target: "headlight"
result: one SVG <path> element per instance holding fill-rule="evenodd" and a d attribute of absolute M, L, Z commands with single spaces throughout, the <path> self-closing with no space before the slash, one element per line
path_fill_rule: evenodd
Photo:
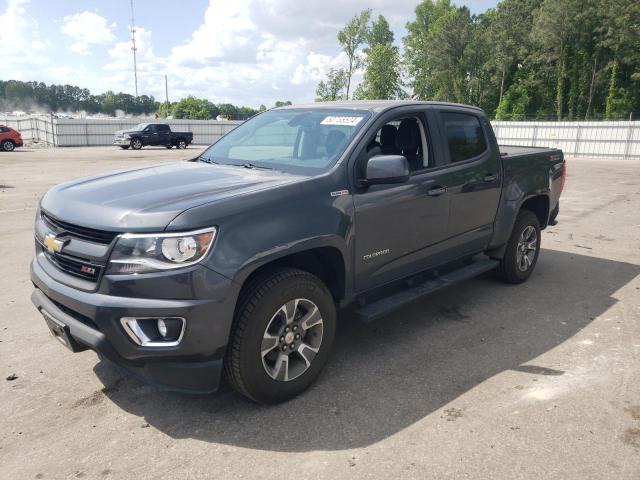
<path fill-rule="evenodd" d="M 206 255 L 214 241 L 216 234 L 216 227 L 190 232 L 158 234 L 126 234 L 119 236 L 110 258 L 107 274 L 123 274 L 142 273 L 172 269 L 192 265 L 198 262 Z"/>

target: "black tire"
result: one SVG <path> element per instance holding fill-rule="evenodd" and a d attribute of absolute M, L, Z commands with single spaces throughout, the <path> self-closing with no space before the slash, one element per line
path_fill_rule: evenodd
<path fill-rule="evenodd" d="M 548 224 L 551 226 L 553 226 L 557 224 L 557 220 L 556 220 L 559 213 L 559 201 L 555 208 L 551 212 Z"/>
<path fill-rule="evenodd" d="M 130 145 L 132 149 L 137 150 L 141 149 L 143 145 L 142 144 L 142 140 L 138 138 L 134 138 L 130 140 Z"/>
<path fill-rule="evenodd" d="M 528 279 L 533 271 L 538 259 L 541 241 L 541 233 L 539 221 L 537 217 L 533 212 L 526 210 L 521 210 L 517 217 L 503 258 L 500 263 L 499 272 L 502 279 L 509 283 L 516 284 L 522 283 Z M 526 232 L 531 232 L 535 232 L 535 243 L 528 237 Z M 527 255 L 526 261 L 522 255 Z"/>
<path fill-rule="evenodd" d="M 176 144 L 176 148 L 181 149 L 185 149 L 187 148 L 187 144 L 186 140 L 182 139 L 178 139 Z"/>
<path fill-rule="evenodd" d="M 15 149 L 15 145 L 13 141 L 9 140 L 5 140 L 0 143 L 0 150 L 7 152 L 11 152 Z"/>
<path fill-rule="evenodd" d="M 307 389 L 319 375 L 327 360 L 334 340 L 336 325 L 336 312 L 334 300 L 326 285 L 316 277 L 304 271 L 290 268 L 278 268 L 257 277 L 243 290 L 238 303 L 225 360 L 225 378 L 236 391 L 258 403 L 272 404 L 289 400 Z M 271 334 L 275 347 L 265 346 L 265 340 L 275 322 L 281 322 L 280 316 L 284 317 L 283 326 L 291 325 L 290 331 L 300 332 L 302 339 L 294 341 L 308 344 L 315 342 L 317 353 L 309 359 L 299 353 L 308 351 L 300 346 L 283 352 L 288 347 L 280 333 Z M 270 355 L 287 356 L 285 375 L 292 371 L 293 378 L 280 374 L 279 363 L 275 361 L 276 378 L 268 370 L 267 360 Z M 305 301 L 318 308 L 320 319 L 310 320 L 307 325 L 316 322 L 312 327 L 305 329 L 302 320 L 311 318 L 312 309 L 306 310 L 303 306 Z M 283 308 L 290 304 L 295 305 L 290 316 Z M 286 322 L 287 317 L 298 319 L 290 323 Z M 292 368 L 297 367 L 299 374 Z"/>
<path fill-rule="evenodd" d="M 170 149 L 174 146 L 170 145 L 167 145 L 165 147 L 168 149 Z"/>
<path fill-rule="evenodd" d="M 131 146 L 129 145 L 121 145 L 120 148 L 125 150 L 129 148 Z"/>

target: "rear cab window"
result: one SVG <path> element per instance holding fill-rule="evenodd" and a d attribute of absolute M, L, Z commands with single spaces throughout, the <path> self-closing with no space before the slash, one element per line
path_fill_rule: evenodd
<path fill-rule="evenodd" d="M 440 113 L 448 146 L 450 157 L 452 163 L 468 160 L 476 157 L 487 151 L 488 147 L 485 134 L 479 118 L 472 114 L 442 111 Z"/>

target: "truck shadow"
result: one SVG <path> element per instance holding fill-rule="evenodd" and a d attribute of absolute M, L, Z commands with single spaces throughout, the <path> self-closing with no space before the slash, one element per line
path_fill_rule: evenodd
<path fill-rule="evenodd" d="M 167 392 L 140 383 L 107 362 L 99 362 L 94 370 L 105 385 L 104 392 L 114 403 L 173 438 L 193 438 L 205 441 L 270 451 L 299 452 L 314 450 L 338 450 L 368 446 L 399 432 L 454 401 L 461 395 L 494 376 L 506 371 L 513 371 L 513 385 L 505 384 L 504 389 L 512 389 L 516 399 L 526 394 L 531 382 L 544 376 L 562 377 L 565 372 L 543 365 L 537 357 L 571 339 L 596 317 L 604 313 L 617 302 L 614 294 L 640 273 L 637 265 L 551 250 L 543 250 L 535 274 L 525 285 L 509 286 L 496 281 L 490 274 L 451 288 L 373 324 L 363 325 L 351 320 L 348 312 L 342 315 L 333 355 L 319 381 L 305 394 L 285 404 L 268 407 L 253 404 L 229 389 L 213 396 L 191 396 Z"/>

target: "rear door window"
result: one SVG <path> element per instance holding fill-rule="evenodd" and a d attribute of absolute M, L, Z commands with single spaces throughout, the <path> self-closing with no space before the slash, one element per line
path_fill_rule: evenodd
<path fill-rule="evenodd" d="M 449 149 L 451 162 L 458 162 L 470 159 L 482 154 L 487 150 L 487 144 L 483 129 L 481 124 L 479 118 L 474 115 L 454 112 L 441 112 L 441 116 L 443 123 Z"/>

